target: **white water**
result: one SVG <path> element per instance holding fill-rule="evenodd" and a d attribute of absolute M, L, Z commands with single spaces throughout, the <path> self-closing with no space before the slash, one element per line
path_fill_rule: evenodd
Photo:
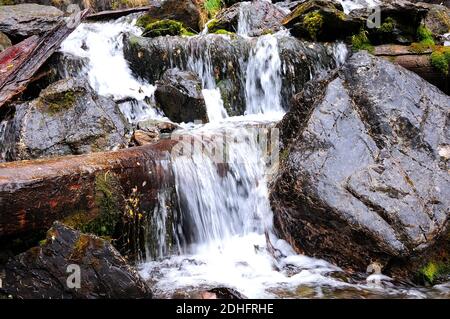
<path fill-rule="evenodd" d="M 348 13 L 352 11 L 352 10 L 368 8 L 372 8 L 376 7 L 379 3 L 379 1 L 377 0 L 338 0 L 342 5 L 345 13 Z"/>
<path fill-rule="evenodd" d="M 87 59 L 87 64 L 81 76 L 86 74 L 90 85 L 98 94 L 111 97 L 115 100 L 133 99 L 135 101 L 121 104 L 121 110 L 126 115 L 130 122 L 138 121 L 143 119 L 158 117 L 157 111 L 145 101 L 153 98 L 155 88 L 152 84 L 145 83 L 134 78 L 123 55 L 123 50 L 122 35 L 126 32 L 130 32 L 134 34 L 140 34 L 141 32 L 138 28 L 134 27 L 134 23 L 129 23 L 124 17 L 116 22 L 106 23 L 83 23 L 62 43 L 60 51 L 82 59 Z"/>
<path fill-rule="evenodd" d="M 336 277 L 344 275 L 340 269 L 324 261 L 296 254 L 288 244 L 274 235 L 272 223 L 273 215 L 269 204 L 267 183 L 271 169 L 267 167 L 266 144 L 254 138 L 259 131 L 248 129 L 263 126 L 268 128 L 281 119 L 283 112 L 281 108 L 281 65 L 275 36 L 263 36 L 257 40 L 247 66 L 246 85 L 247 116 L 227 117 L 215 82 L 213 66 L 208 52 L 191 52 L 187 64 L 200 77 L 211 123 L 205 125 L 185 124 L 177 136 L 190 137 L 197 142 L 193 151 L 183 154 L 173 153 L 170 163 L 163 164 L 166 170 L 172 170 L 176 181 L 175 186 L 182 217 L 180 224 L 168 225 L 168 194 L 162 190 L 158 195 L 159 203 L 151 218 L 157 251 L 145 255 L 157 257 L 139 265 L 140 274 L 146 279 L 154 283 L 153 289 L 157 297 L 171 297 L 176 291 L 192 291 L 223 286 L 234 288 L 249 297 L 305 297 L 303 290 L 312 290 L 307 297 L 324 297 L 331 290 L 354 289 L 353 297 L 369 292 L 381 295 L 391 294 L 412 297 L 424 297 L 423 293 L 414 289 L 396 289 L 386 277 L 369 277 L 367 283 L 350 284 Z M 151 97 L 154 87 L 133 77 L 121 52 L 120 34 L 124 31 L 139 32 L 122 20 L 106 24 L 82 24 L 63 44 L 62 51 L 88 60 L 85 72 L 90 83 L 99 94 L 108 95 L 116 99 L 132 97 L 142 106 L 145 116 L 156 117 L 156 112 L 145 103 L 146 97 Z M 347 53 L 345 46 L 336 44 L 333 51 L 338 63 L 342 65 Z M 167 231 L 174 233 L 176 249 L 167 250 Z M 217 150 L 223 143 L 223 136 L 227 142 L 224 154 Z M 181 143 L 188 151 L 191 144 L 189 139 Z M 448 287 L 437 287 L 438 291 L 448 291 Z"/>
<path fill-rule="evenodd" d="M 256 45 L 251 51 L 246 72 L 246 106 L 247 104 L 246 114 L 256 114 L 270 112 L 282 112 L 281 99 L 281 88 L 282 84 L 281 75 L 281 61 L 278 50 L 277 38 L 273 35 L 265 35 L 258 38 Z"/>

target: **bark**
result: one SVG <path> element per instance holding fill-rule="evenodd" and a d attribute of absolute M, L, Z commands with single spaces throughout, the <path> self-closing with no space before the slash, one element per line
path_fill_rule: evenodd
<path fill-rule="evenodd" d="M 87 155 L 62 157 L 58 158 L 28 161 L 13 162 L 0 164 L 0 238 L 7 236 L 15 236 L 33 231 L 47 230 L 55 220 L 61 220 L 74 214 L 82 212 L 93 218 L 98 215 L 102 204 L 98 197 L 99 177 L 104 185 L 113 196 L 121 201 L 137 191 L 143 195 L 140 203 L 143 208 L 152 207 L 157 199 L 157 193 L 161 185 L 169 185 L 170 174 L 165 174 L 161 161 L 168 158 L 169 153 L 177 141 L 171 140 L 162 140 L 157 143 L 113 152 L 95 153 Z M 108 180 L 114 181 L 109 186 Z"/>
<path fill-rule="evenodd" d="M 152 7 L 150 6 L 147 6 L 143 7 L 129 8 L 117 10 L 108 10 L 95 13 L 89 15 L 86 19 L 89 20 L 96 21 L 103 20 L 116 19 L 120 17 L 134 13 L 147 11 Z"/>
<path fill-rule="evenodd" d="M 16 45 L 0 53 L 0 108 L 22 93 L 33 78 L 34 75 L 47 60 L 59 47 L 62 42 L 79 24 L 86 16 L 90 10 L 85 10 L 78 13 L 70 22 L 63 20 L 53 29 L 40 37 L 34 36 L 28 38 Z"/>

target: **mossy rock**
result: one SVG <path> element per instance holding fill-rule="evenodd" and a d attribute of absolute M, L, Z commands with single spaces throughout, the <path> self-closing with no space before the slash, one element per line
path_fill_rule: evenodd
<path fill-rule="evenodd" d="M 450 62 L 450 47 L 439 46 L 434 48 L 434 50 L 430 57 L 430 62 L 432 66 L 441 72 L 444 76 L 448 76 L 450 67 L 449 68 Z"/>
<path fill-rule="evenodd" d="M 173 20 L 161 20 L 153 22 L 147 24 L 142 35 L 145 37 L 173 36 L 178 36 L 182 35 L 191 36 L 195 34 L 186 29 L 181 22 Z"/>
<path fill-rule="evenodd" d="M 358 32 L 362 25 L 362 20 L 356 19 L 345 14 L 342 7 L 339 3 L 321 0 L 312 0 L 299 5 L 283 20 L 283 25 L 291 30 L 291 34 L 298 37 L 316 41 L 333 41 L 337 39 L 344 39 Z"/>

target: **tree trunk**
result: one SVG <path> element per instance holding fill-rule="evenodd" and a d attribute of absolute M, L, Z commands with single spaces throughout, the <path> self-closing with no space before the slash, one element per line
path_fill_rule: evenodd
<path fill-rule="evenodd" d="M 22 93 L 33 78 L 34 75 L 46 61 L 59 47 L 62 42 L 79 24 L 86 16 L 90 10 L 84 10 L 76 15 L 69 21 L 63 20 L 53 29 L 40 37 L 34 36 L 28 38 L 16 45 L 0 53 L 0 108 L 8 102 Z"/>
<path fill-rule="evenodd" d="M 74 156 L 28 161 L 13 162 L 0 164 L 0 238 L 7 236 L 15 236 L 37 230 L 47 230 L 55 220 L 61 220 L 76 213 L 81 213 L 94 219 L 105 205 L 105 193 L 122 203 L 133 194 L 141 194 L 140 207 L 148 210 L 152 208 L 157 200 L 158 191 L 162 186 L 173 185 L 170 172 L 165 173 L 162 160 L 168 159 L 170 151 L 177 141 L 166 139 L 153 144 L 121 150 L 115 152 L 93 153 L 88 155 Z"/>

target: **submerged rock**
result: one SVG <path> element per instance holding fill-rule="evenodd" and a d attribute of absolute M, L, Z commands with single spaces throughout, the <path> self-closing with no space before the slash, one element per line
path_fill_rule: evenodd
<path fill-rule="evenodd" d="M 53 28 L 62 19 L 63 13 L 62 11 L 54 7 L 35 4 L 19 4 L 17 5 L 10 5 L 0 6 L 0 32 L 3 32 L 12 38 L 24 38 L 33 35 L 45 33 Z"/>
<path fill-rule="evenodd" d="M 98 151 L 116 149 L 128 144 L 127 136 L 128 125 L 123 115 L 114 101 L 108 98 L 99 96 L 92 91 L 86 84 L 79 83 L 72 79 L 64 79 L 52 84 L 40 93 L 39 97 L 29 102 L 25 102 L 16 106 L 16 112 L 14 118 L 6 126 L 4 139 L 0 146 L 0 154 L 5 154 L 6 160 L 19 160 L 70 154 L 80 154 Z"/>
<path fill-rule="evenodd" d="M 283 10 L 271 3 L 263 0 L 256 0 L 258 1 L 246 2 L 239 2 L 226 9 L 219 12 L 215 18 L 207 24 L 208 30 L 209 32 L 213 33 L 219 30 L 226 30 L 232 32 L 238 32 L 238 25 L 240 21 L 245 25 L 245 30 L 242 31 L 252 36 L 259 35 L 265 33 L 274 32 L 280 30 L 282 26 L 281 22 L 287 12 Z"/>
<path fill-rule="evenodd" d="M 450 214 L 450 185 L 448 148 L 450 144 L 449 123 L 450 98 L 415 74 L 382 59 L 361 52 L 352 56 L 339 72 L 320 82 L 310 82 L 301 94 L 294 99 L 291 110 L 279 125 L 282 139 L 281 169 L 271 188 L 271 202 L 278 232 L 300 250 L 310 255 L 326 259 L 343 267 L 364 271 L 369 264 L 377 262 L 390 274 L 409 274 L 433 252 L 435 242 L 445 236 Z"/>
<path fill-rule="evenodd" d="M 202 85 L 197 75 L 192 72 L 184 71 L 175 68 L 167 70 L 162 77 L 162 79 L 156 82 L 157 87 L 155 93 L 155 99 L 158 107 L 162 109 L 165 115 L 171 120 L 179 123 L 184 122 L 202 121 L 204 123 L 208 122 L 208 118 L 205 101 L 202 92 Z"/>
<path fill-rule="evenodd" d="M 81 299 L 108 298 L 151 298 L 152 294 L 150 289 L 135 269 L 130 266 L 127 262 L 109 242 L 96 236 L 85 234 L 70 228 L 59 222 L 55 222 L 47 234 L 47 238 L 41 244 L 15 257 L 6 264 L 3 290 L 14 298 L 27 299 L 43 298 L 60 299 L 66 298 Z M 74 277 L 79 274 L 79 281 Z"/>

